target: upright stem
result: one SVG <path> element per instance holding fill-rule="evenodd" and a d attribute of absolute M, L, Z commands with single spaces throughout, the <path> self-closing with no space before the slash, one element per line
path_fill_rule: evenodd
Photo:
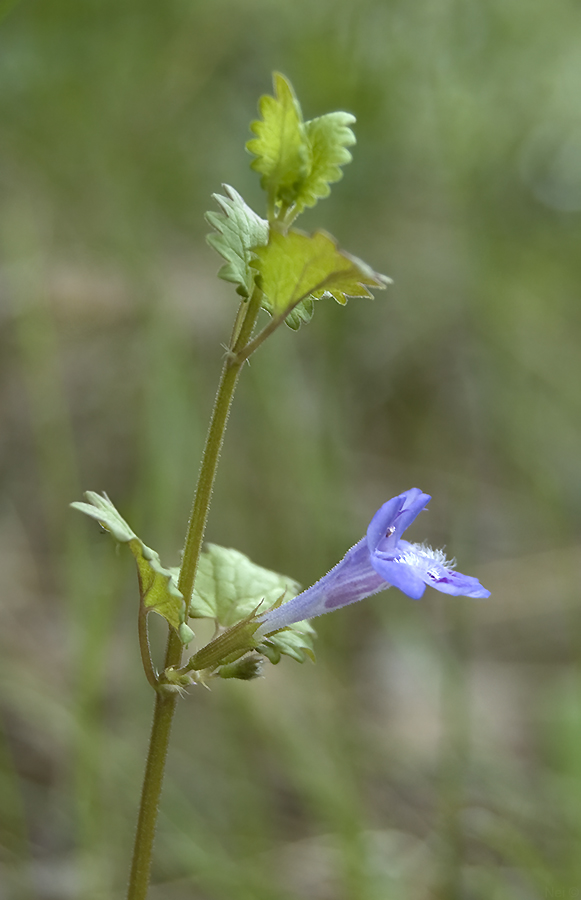
<path fill-rule="evenodd" d="M 127 896 L 128 900 L 145 900 L 149 885 L 152 853 L 156 824 L 172 721 L 178 694 L 170 694 L 157 691 L 147 760 L 143 784 L 134 848 L 134 852 Z"/>
<path fill-rule="evenodd" d="M 236 319 L 228 353 L 224 364 L 212 414 L 186 537 L 183 559 L 178 585 L 189 608 L 200 551 L 202 545 L 214 481 L 230 409 L 240 371 L 246 357 L 239 357 L 239 352 L 245 348 L 251 337 L 261 303 L 261 292 L 256 288 L 247 304 L 244 317 L 240 326 L 240 314 Z M 169 691 L 166 686 L 160 685 L 157 691 L 147 760 L 137 826 L 127 900 L 145 900 L 149 884 L 153 843 L 172 722 L 178 695 Z M 169 631 L 164 668 L 180 666 L 183 645 L 174 630 Z"/>
<path fill-rule="evenodd" d="M 178 586 L 188 607 L 191 598 L 197 566 L 205 529 L 218 462 L 233 396 L 241 368 L 246 357 L 238 358 L 238 354 L 245 348 L 251 337 L 261 303 L 261 293 L 256 287 L 247 308 L 244 320 L 236 338 L 237 322 L 233 334 L 233 344 L 229 350 L 223 369 L 204 450 L 199 477 L 189 522 Z"/>

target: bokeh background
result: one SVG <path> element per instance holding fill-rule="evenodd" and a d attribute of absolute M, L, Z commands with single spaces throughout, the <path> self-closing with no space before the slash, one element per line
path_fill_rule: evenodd
<path fill-rule="evenodd" d="M 161 812 L 151 899 L 162 900 L 525 900 L 581 897 L 581 605 L 579 595 L 581 412 L 581 7 L 573 0 L 357 0 L 122 0 L 20 0 L 0 7 L 1 434 L 0 579 L 0 897 L 11 900 L 113 900 L 123 896 L 153 700 L 138 661 L 135 587 L 132 560 L 67 505 L 86 489 L 105 490 L 143 538 L 169 566 L 177 563 L 220 364 L 237 298 L 215 275 L 220 261 L 204 241 L 211 194 L 227 181 L 262 213 L 263 198 L 244 147 L 259 95 L 271 90 L 270 72 L 279 68 L 293 81 L 307 119 L 338 108 L 357 115 L 355 158 L 330 198 L 302 217 L 303 228 L 323 227 L 396 283 L 373 301 L 319 304 L 310 327 L 276 333 L 244 371 L 224 448 L 207 537 L 309 585 L 359 539 L 380 503 L 414 485 L 434 496 L 408 537 L 443 547 L 494 592 L 487 602 L 427 594 L 419 604 L 392 590 L 318 621 L 317 666 L 284 660 L 260 681 L 195 689 L 178 710 Z M 162 626 L 152 635 L 158 652 L 164 639 Z"/>

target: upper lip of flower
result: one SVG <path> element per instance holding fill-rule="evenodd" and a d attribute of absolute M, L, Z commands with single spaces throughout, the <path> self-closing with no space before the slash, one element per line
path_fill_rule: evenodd
<path fill-rule="evenodd" d="M 371 554 L 379 552 L 385 553 L 396 552 L 398 543 L 403 533 L 426 506 L 432 497 L 416 488 L 412 488 L 382 505 L 372 518 L 367 531 L 367 543 Z"/>
<path fill-rule="evenodd" d="M 256 635 L 263 635 L 298 621 L 310 618 L 359 600 L 394 585 L 413 599 L 419 599 L 429 585 L 444 593 L 480 598 L 488 597 L 490 592 L 481 585 L 477 578 L 459 573 L 440 550 L 434 550 L 426 544 L 414 544 L 402 539 L 402 535 L 432 497 L 416 488 L 412 488 L 386 502 L 374 515 L 367 530 L 367 536 L 357 543 L 334 568 L 309 589 L 281 606 L 258 617 L 261 625 Z"/>

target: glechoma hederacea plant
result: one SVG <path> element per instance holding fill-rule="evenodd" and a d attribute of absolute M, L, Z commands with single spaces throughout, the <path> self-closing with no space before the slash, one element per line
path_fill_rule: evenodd
<path fill-rule="evenodd" d="M 274 96 L 262 96 L 259 105 L 261 118 L 250 125 L 255 137 L 246 144 L 266 195 L 266 219 L 254 212 L 233 188 L 224 184 L 224 194 L 213 195 L 219 209 L 205 215 L 214 230 L 207 241 L 225 260 L 218 275 L 235 285 L 240 300 L 225 358 L 205 446 L 180 568 L 167 568 L 131 529 L 105 494 L 86 493 L 88 503 L 73 503 L 74 507 L 93 517 L 120 543 L 127 543 L 136 561 L 139 587 L 138 635 L 145 674 L 157 697 L 137 828 L 128 900 L 144 900 L 148 890 L 155 825 L 172 719 L 179 696 L 190 686 L 217 678 L 251 679 L 259 675 L 264 657 L 276 664 L 284 654 L 300 662 L 313 655 L 313 629 L 306 620 L 352 603 L 392 586 L 418 600 L 427 585 L 449 594 L 482 597 L 489 595 L 476 579 L 456 572 L 440 551 L 402 540 L 402 534 L 431 498 L 415 487 L 384 503 L 372 519 L 366 534 L 326 576 L 302 594 L 296 581 L 256 565 L 238 551 L 203 542 L 212 490 L 230 406 L 244 361 L 283 323 L 296 330 L 312 318 L 317 302 L 334 300 L 344 307 L 349 297 L 372 297 L 370 289 L 384 289 L 390 279 L 373 271 L 366 263 L 338 248 L 335 238 L 320 230 L 310 235 L 290 227 L 302 211 L 330 193 L 330 184 L 342 178 L 341 166 L 351 161 L 353 115 L 336 111 L 305 122 L 292 86 L 282 74 L 274 73 Z M 152 611 L 163 617 L 169 625 L 166 655 L 160 672 L 152 661 L 148 636 L 148 616 Z M 212 619 L 215 626 L 215 638 L 183 662 L 183 650 L 195 639 L 188 620 Z M 254 332 L 261 309 L 271 318 L 255 336 Z"/>

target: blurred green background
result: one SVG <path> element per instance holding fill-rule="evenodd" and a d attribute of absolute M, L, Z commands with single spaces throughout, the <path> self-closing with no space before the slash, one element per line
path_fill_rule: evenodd
<path fill-rule="evenodd" d="M 152 900 L 519 900 L 581 897 L 581 605 L 579 597 L 581 410 L 581 7 L 573 0 L 358 0 L 163 0 L 23 0 L 3 5 L 0 38 L 1 429 L 0 894 L 3 900 L 114 900 L 123 896 L 153 699 L 138 662 L 133 561 L 67 506 L 86 489 L 104 490 L 168 566 L 177 563 L 220 364 L 237 300 L 232 287 L 214 279 L 220 261 L 204 241 L 210 194 L 229 182 L 262 214 L 264 201 L 244 147 L 259 95 L 271 91 L 270 72 L 279 68 L 293 81 L 307 119 L 340 108 L 357 115 L 355 158 L 330 198 L 302 218 L 302 228 L 325 227 L 347 248 L 395 280 L 375 301 L 322 302 L 308 328 L 276 333 L 244 371 L 226 440 L 207 536 L 307 585 L 325 573 L 362 534 L 380 503 L 413 485 L 433 495 L 431 507 L 408 535 L 443 547 L 494 592 L 487 602 L 427 594 L 419 604 L 392 590 L 318 621 L 317 667 L 284 660 L 260 681 L 194 689 L 178 709 L 158 831 Z"/>

